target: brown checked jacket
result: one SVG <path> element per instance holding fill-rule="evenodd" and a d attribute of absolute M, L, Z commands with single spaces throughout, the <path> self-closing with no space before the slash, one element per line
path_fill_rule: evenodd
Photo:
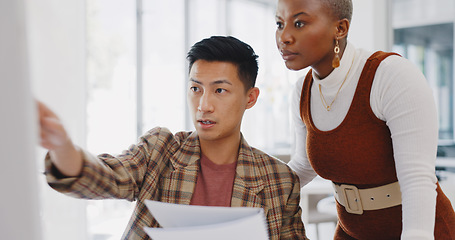
<path fill-rule="evenodd" d="M 174 135 L 168 130 L 164 128 L 154 128 L 141 137 L 137 144 L 131 146 L 121 154 L 117 156 L 102 154 L 96 157 L 83 150 L 84 164 L 81 176 L 74 178 L 61 178 L 47 155 L 45 162 L 47 181 L 51 187 L 58 191 L 77 198 L 100 199 L 117 198 L 136 202 L 135 208 L 122 239 L 150 239 L 143 230 L 144 227 L 159 227 L 158 223 L 148 212 L 143 202 L 147 199 L 170 203 L 189 204 L 195 187 L 199 167 L 200 153 L 200 142 L 196 132 L 179 132 Z M 299 178 L 286 164 L 248 145 L 242 135 L 231 201 L 231 207 L 260 207 L 264 209 L 268 225 L 270 239 L 306 239 L 299 206 L 300 196 Z"/>

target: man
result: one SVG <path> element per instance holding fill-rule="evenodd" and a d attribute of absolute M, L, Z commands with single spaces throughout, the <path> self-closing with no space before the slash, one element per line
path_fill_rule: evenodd
<path fill-rule="evenodd" d="M 159 227 L 158 223 L 148 212 L 144 204 L 147 199 L 171 203 L 212 206 L 253 207 L 263 207 L 266 215 L 271 239 L 306 239 L 299 204 L 299 185 L 297 176 L 283 163 L 248 145 L 240 131 L 244 112 L 255 105 L 259 94 L 258 88 L 254 87 L 258 68 L 256 55 L 251 47 L 235 38 L 218 36 L 205 39 L 195 44 L 188 53 L 189 66 L 188 103 L 196 131 L 172 133 L 164 128 L 154 128 L 141 137 L 138 142 L 118 156 L 103 154 L 96 157 L 74 145 L 55 114 L 42 103 L 38 103 L 40 116 L 42 146 L 49 150 L 46 160 L 46 172 L 49 185 L 58 191 L 75 197 L 94 199 L 119 198 L 137 202 L 135 209 L 122 239 L 149 239 L 143 230 L 144 226 Z"/>

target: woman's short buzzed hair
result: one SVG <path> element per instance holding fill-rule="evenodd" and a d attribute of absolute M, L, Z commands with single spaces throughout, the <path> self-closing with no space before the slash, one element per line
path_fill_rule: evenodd
<path fill-rule="evenodd" d="M 322 1 L 332 12 L 334 16 L 335 17 L 339 20 L 346 18 L 349 22 L 351 22 L 353 11 L 353 9 L 352 0 L 322 0 Z"/>

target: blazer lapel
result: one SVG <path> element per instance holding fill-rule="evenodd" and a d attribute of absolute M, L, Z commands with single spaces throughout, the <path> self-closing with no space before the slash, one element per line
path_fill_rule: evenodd
<path fill-rule="evenodd" d="M 200 159 L 200 143 L 196 132 L 192 132 L 181 144 L 173 156 L 171 156 L 170 161 L 174 169 L 169 175 L 164 176 L 163 182 L 162 201 L 171 203 L 184 204 L 189 205 L 195 188 L 199 167 L 198 162 Z M 257 195 L 264 189 L 264 183 L 261 176 L 260 168 L 254 158 L 253 152 L 251 148 L 242 136 L 241 141 L 232 195 L 231 202 L 231 207 L 259 207 L 263 208 L 265 205 L 263 198 Z"/>
<path fill-rule="evenodd" d="M 257 162 L 255 161 L 253 151 L 245 140 L 242 135 L 236 171 L 236 176 L 234 182 L 231 204 L 232 207 L 259 207 L 263 208 L 265 204 L 262 197 L 258 196 L 264 187 L 264 183 L 261 177 L 260 169 Z"/>
<path fill-rule="evenodd" d="M 169 175 L 165 177 L 164 181 L 162 201 L 171 203 L 184 204 L 189 205 L 194 191 L 199 167 L 198 162 L 200 158 L 200 146 L 199 139 L 196 132 L 193 132 L 183 141 L 177 151 L 171 157 L 170 161 L 172 164 L 174 169 Z"/>

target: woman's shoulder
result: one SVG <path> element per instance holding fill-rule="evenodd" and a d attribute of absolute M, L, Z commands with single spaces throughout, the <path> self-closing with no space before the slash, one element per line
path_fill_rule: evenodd
<path fill-rule="evenodd" d="M 399 54 L 399 53 L 388 51 L 379 50 L 375 51 L 370 51 L 362 49 L 358 49 L 357 51 L 360 56 L 361 61 L 365 62 L 372 57 L 377 56 L 381 53 L 386 54 L 384 58 L 379 65 L 378 71 L 382 71 L 403 72 L 403 70 L 409 70 L 416 71 L 420 72 L 416 65 L 409 60 Z"/>
<path fill-rule="evenodd" d="M 420 68 L 415 64 L 409 60 L 399 54 L 394 52 L 390 52 L 381 50 L 382 52 L 386 53 L 390 53 L 390 55 L 385 57 L 380 63 L 376 71 L 376 78 L 384 78 L 384 80 L 396 81 L 391 79 L 401 79 L 405 81 L 408 79 L 415 79 L 413 78 L 425 79 Z M 367 60 L 379 51 L 372 51 L 361 49 L 356 49 L 356 55 L 359 56 L 359 61 L 361 61 L 361 66 L 365 66 Z"/>
<path fill-rule="evenodd" d="M 380 64 L 377 70 L 379 76 L 383 76 L 383 78 L 390 79 L 395 79 L 395 81 L 411 81 L 415 83 L 417 79 L 423 83 L 427 81 L 421 69 L 417 65 L 406 58 L 399 55 L 391 55 L 384 59 Z"/>

